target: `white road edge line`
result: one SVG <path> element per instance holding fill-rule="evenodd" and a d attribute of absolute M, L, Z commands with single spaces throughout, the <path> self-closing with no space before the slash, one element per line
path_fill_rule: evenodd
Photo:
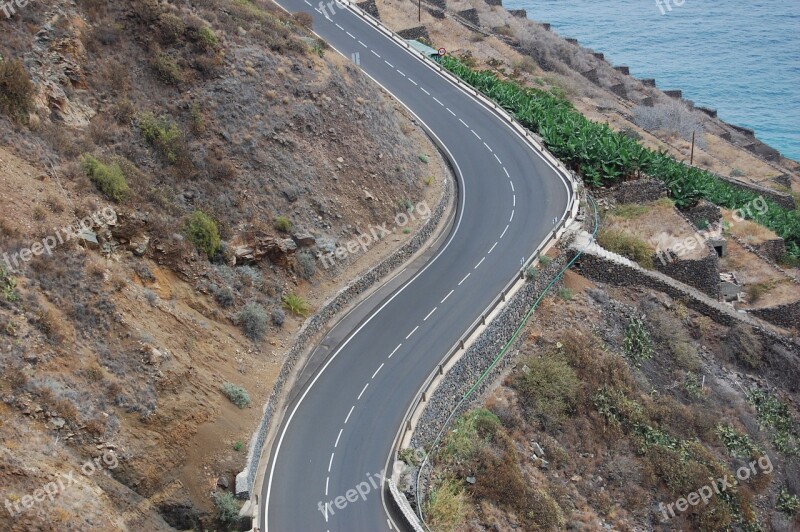
<path fill-rule="evenodd" d="M 440 304 L 442 304 L 454 293 L 454 289 L 453 289 L 441 300 Z"/>

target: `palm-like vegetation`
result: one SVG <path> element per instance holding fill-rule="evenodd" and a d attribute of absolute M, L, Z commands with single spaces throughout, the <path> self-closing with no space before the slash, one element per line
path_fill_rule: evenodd
<path fill-rule="evenodd" d="M 540 135 L 546 147 L 557 157 L 582 176 L 594 188 L 647 174 L 664 182 L 678 207 L 690 206 L 702 198 L 729 209 L 739 209 L 759 197 L 754 193 L 740 188 L 719 179 L 710 173 L 687 165 L 674 159 L 664 152 L 656 152 L 641 145 L 635 139 L 614 131 L 606 124 L 590 121 L 562 97 L 540 89 L 522 87 L 515 82 L 499 79 L 492 71 L 475 71 L 452 57 L 444 57 L 441 62 L 444 67 L 492 99 L 514 116 L 526 127 Z M 771 229 L 786 240 L 788 254 L 800 259 L 800 216 L 797 210 L 790 211 L 767 199 L 768 208 L 764 214 L 753 212 L 753 220 Z"/>

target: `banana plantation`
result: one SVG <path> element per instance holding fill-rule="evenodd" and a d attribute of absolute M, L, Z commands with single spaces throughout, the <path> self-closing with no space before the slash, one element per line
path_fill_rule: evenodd
<path fill-rule="evenodd" d="M 514 116 L 526 127 L 538 134 L 551 152 L 581 176 L 588 185 L 595 187 L 610 185 L 619 181 L 639 178 L 643 174 L 663 181 L 678 207 L 689 207 L 701 198 L 729 209 L 737 209 L 756 199 L 757 194 L 723 181 L 706 171 L 686 165 L 663 152 L 657 152 L 643 146 L 634 139 L 611 129 L 608 125 L 590 121 L 562 97 L 545 90 L 523 87 L 512 81 L 500 79 L 494 72 L 473 70 L 454 57 L 443 57 L 441 65 L 492 99 Z M 786 240 L 787 253 L 795 259 L 800 259 L 800 215 L 797 210 L 787 210 L 767 199 L 768 209 L 763 213 L 754 213 L 752 219 L 772 230 Z"/>

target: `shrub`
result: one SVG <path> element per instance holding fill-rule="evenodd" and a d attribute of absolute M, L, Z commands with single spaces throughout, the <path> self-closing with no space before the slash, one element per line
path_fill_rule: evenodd
<path fill-rule="evenodd" d="M 463 529 L 466 519 L 468 507 L 467 497 L 454 479 L 446 478 L 437 486 L 432 489 L 427 502 L 427 517 L 433 530 L 444 532 L 455 532 Z"/>
<path fill-rule="evenodd" d="M 221 248 L 221 241 L 217 225 L 208 215 L 201 211 L 197 210 L 192 213 L 187 228 L 187 236 L 197 249 L 207 255 L 211 260 Z"/>
<path fill-rule="evenodd" d="M 21 60 L 13 60 L 9 61 L 0 59 L 0 112 L 18 121 L 25 121 L 29 112 L 33 109 L 33 96 L 35 88 Z"/>
<path fill-rule="evenodd" d="M 649 131 L 662 131 L 668 134 L 678 136 L 690 142 L 693 132 L 696 136 L 696 144 L 701 148 L 705 147 L 704 130 L 702 122 L 695 113 L 679 100 L 671 100 L 666 103 L 656 105 L 652 107 L 638 106 L 634 109 L 633 121 L 638 126 Z"/>
<path fill-rule="evenodd" d="M 618 206 L 611 211 L 613 215 L 626 219 L 632 219 L 637 218 L 648 212 L 648 207 L 643 205 L 636 204 L 630 203 L 632 204 L 623 204 Z"/>
<path fill-rule="evenodd" d="M 430 163 L 429 162 L 429 157 L 425 154 L 420 154 L 418 157 L 420 161 L 426 164 Z"/>
<path fill-rule="evenodd" d="M 244 447 L 243 443 L 240 441 L 236 441 L 233 447 L 236 452 L 240 452 Z"/>
<path fill-rule="evenodd" d="M 217 517 L 220 522 L 229 526 L 237 523 L 239 519 L 239 504 L 232 493 L 228 492 L 224 492 L 222 493 L 215 493 L 213 496 L 215 506 L 217 510 Z"/>
<path fill-rule="evenodd" d="M 759 421 L 762 426 L 773 430 L 772 440 L 775 446 L 780 452 L 792 456 L 800 454 L 800 434 L 795 426 L 788 404 L 767 391 L 757 390 L 748 395 L 749 400 L 756 410 Z"/>
<path fill-rule="evenodd" d="M 312 29 L 313 25 L 313 19 L 310 13 L 304 12 L 299 12 L 292 15 L 293 19 L 300 25 L 309 29 Z"/>
<path fill-rule="evenodd" d="M 271 320 L 273 324 L 281 328 L 285 322 L 285 317 L 286 317 L 285 313 L 282 309 L 278 308 L 273 308 L 271 315 Z"/>
<path fill-rule="evenodd" d="M 127 196 L 129 192 L 129 188 L 127 182 L 120 166 L 116 162 L 108 165 L 101 162 L 89 154 L 82 156 L 81 162 L 84 170 L 88 178 L 107 196 L 111 199 L 117 202 L 123 201 Z"/>
<path fill-rule="evenodd" d="M 643 321 L 638 316 L 630 319 L 626 327 L 623 343 L 623 350 L 625 354 L 634 364 L 638 365 L 644 360 L 651 358 L 654 353 L 653 343 L 649 333 L 646 328 Z"/>
<path fill-rule="evenodd" d="M 531 266 L 527 268 L 525 272 L 525 276 L 528 281 L 535 281 L 538 276 L 538 271 L 536 267 L 532 266 Z"/>
<path fill-rule="evenodd" d="M 228 286 L 222 286 L 224 287 L 219 287 L 214 290 L 213 291 L 214 296 L 219 305 L 227 309 L 234 304 L 235 298 L 233 290 Z"/>
<path fill-rule="evenodd" d="M 576 410 L 580 381 L 562 353 L 557 352 L 549 356 L 531 357 L 525 361 L 525 369 L 514 379 L 513 386 L 519 391 L 520 401 L 529 417 L 540 421 L 545 428 L 549 429 L 560 424 Z"/>
<path fill-rule="evenodd" d="M 231 402 L 241 409 L 245 408 L 251 404 L 251 401 L 248 393 L 243 387 L 230 383 L 225 383 L 222 387 L 222 391 Z"/>
<path fill-rule="evenodd" d="M 299 316 L 305 316 L 309 313 L 310 309 L 307 302 L 300 296 L 294 293 L 283 295 L 282 302 L 283 307 L 290 311 L 292 313 Z"/>
<path fill-rule="evenodd" d="M 573 296 L 572 292 L 569 288 L 565 287 L 560 287 L 558 293 L 560 298 L 566 301 L 570 301 L 571 300 Z"/>
<path fill-rule="evenodd" d="M 19 295 L 16 290 L 17 283 L 16 278 L 11 276 L 7 269 L 2 265 L 0 265 L 0 292 L 5 300 L 9 302 L 15 302 L 19 300 Z"/>
<path fill-rule="evenodd" d="M 171 13 L 164 13 L 159 16 L 158 25 L 160 32 L 160 40 L 166 44 L 172 44 L 182 37 L 186 29 L 186 27 L 182 19 L 176 15 Z"/>
<path fill-rule="evenodd" d="M 203 48 L 208 50 L 213 49 L 217 47 L 219 43 L 219 39 L 211 28 L 206 25 L 199 30 L 198 35 L 198 41 Z"/>
<path fill-rule="evenodd" d="M 800 497 L 791 494 L 785 486 L 782 486 L 777 501 L 777 509 L 789 516 L 793 516 L 800 511 Z"/>
<path fill-rule="evenodd" d="M 277 216 L 274 221 L 274 228 L 279 231 L 285 233 L 289 233 L 292 229 L 293 225 L 287 217 L 283 216 Z"/>
<path fill-rule="evenodd" d="M 150 112 L 146 112 L 141 115 L 139 119 L 139 125 L 140 131 L 145 141 L 153 147 L 171 164 L 176 163 L 179 157 L 182 145 L 182 134 L 178 125 L 165 116 L 161 116 L 157 117 Z"/>
<path fill-rule="evenodd" d="M 299 272 L 300 277 L 306 280 L 312 279 L 316 272 L 316 260 L 313 254 L 309 252 L 302 252 L 297 255 L 297 261 L 299 268 Z"/>
<path fill-rule="evenodd" d="M 248 302 L 242 310 L 237 314 L 237 320 L 242 329 L 247 337 L 254 341 L 257 341 L 262 339 L 267 330 L 267 315 L 263 306 L 254 302 Z"/>
<path fill-rule="evenodd" d="M 656 251 L 643 240 L 639 238 L 619 230 L 613 229 L 601 229 L 597 235 L 597 241 L 603 248 L 628 258 L 634 261 L 644 268 L 653 269 L 653 255 Z"/>
<path fill-rule="evenodd" d="M 539 259 L 539 263 L 542 267 L 546 267 L 550 265 L 552 263 L 552 259 L 546 255 L 542 255 Z"/>
<path fill-rule="evenodd" d="M 183 80 L 180 68 L 174 58 L 167 54 L 159 51 L 151 61 L 150 64 L 156 75 L 159 80 L 168 85 L 177 85 Z"/>

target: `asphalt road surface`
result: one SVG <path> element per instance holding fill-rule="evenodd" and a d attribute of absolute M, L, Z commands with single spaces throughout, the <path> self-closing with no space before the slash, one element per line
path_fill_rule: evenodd
<path fill-rule="evenodd" d="M 358 52 L 360 68 L 415 114 L 443 144 L 455 165 L 458 182 L 458 209 L 453 227 L 440 249 L 416 275 L 385 297 L 370 302 L 374 307 L 338 345 L 332 346 L 323 365 L 297 389 L 273 444 L 260 500 L 260 528 L 272 532 L 305 532 L 324 531 L 369 532 L 403 528 L 402 522 L 383 506 L 381 474 L 406 411 L 421 385 L 446 353 L 519 270 L 522 263 L 565 216 L 569 198 L 568 186 L 555 170 L 502 119 L 359 16 L 334 4 L 322 11 L 305 0 L 279 0 L 279 4 L 291 12 L 306 11 L 314 16 L 314 31 L 348 59 Z"/>

